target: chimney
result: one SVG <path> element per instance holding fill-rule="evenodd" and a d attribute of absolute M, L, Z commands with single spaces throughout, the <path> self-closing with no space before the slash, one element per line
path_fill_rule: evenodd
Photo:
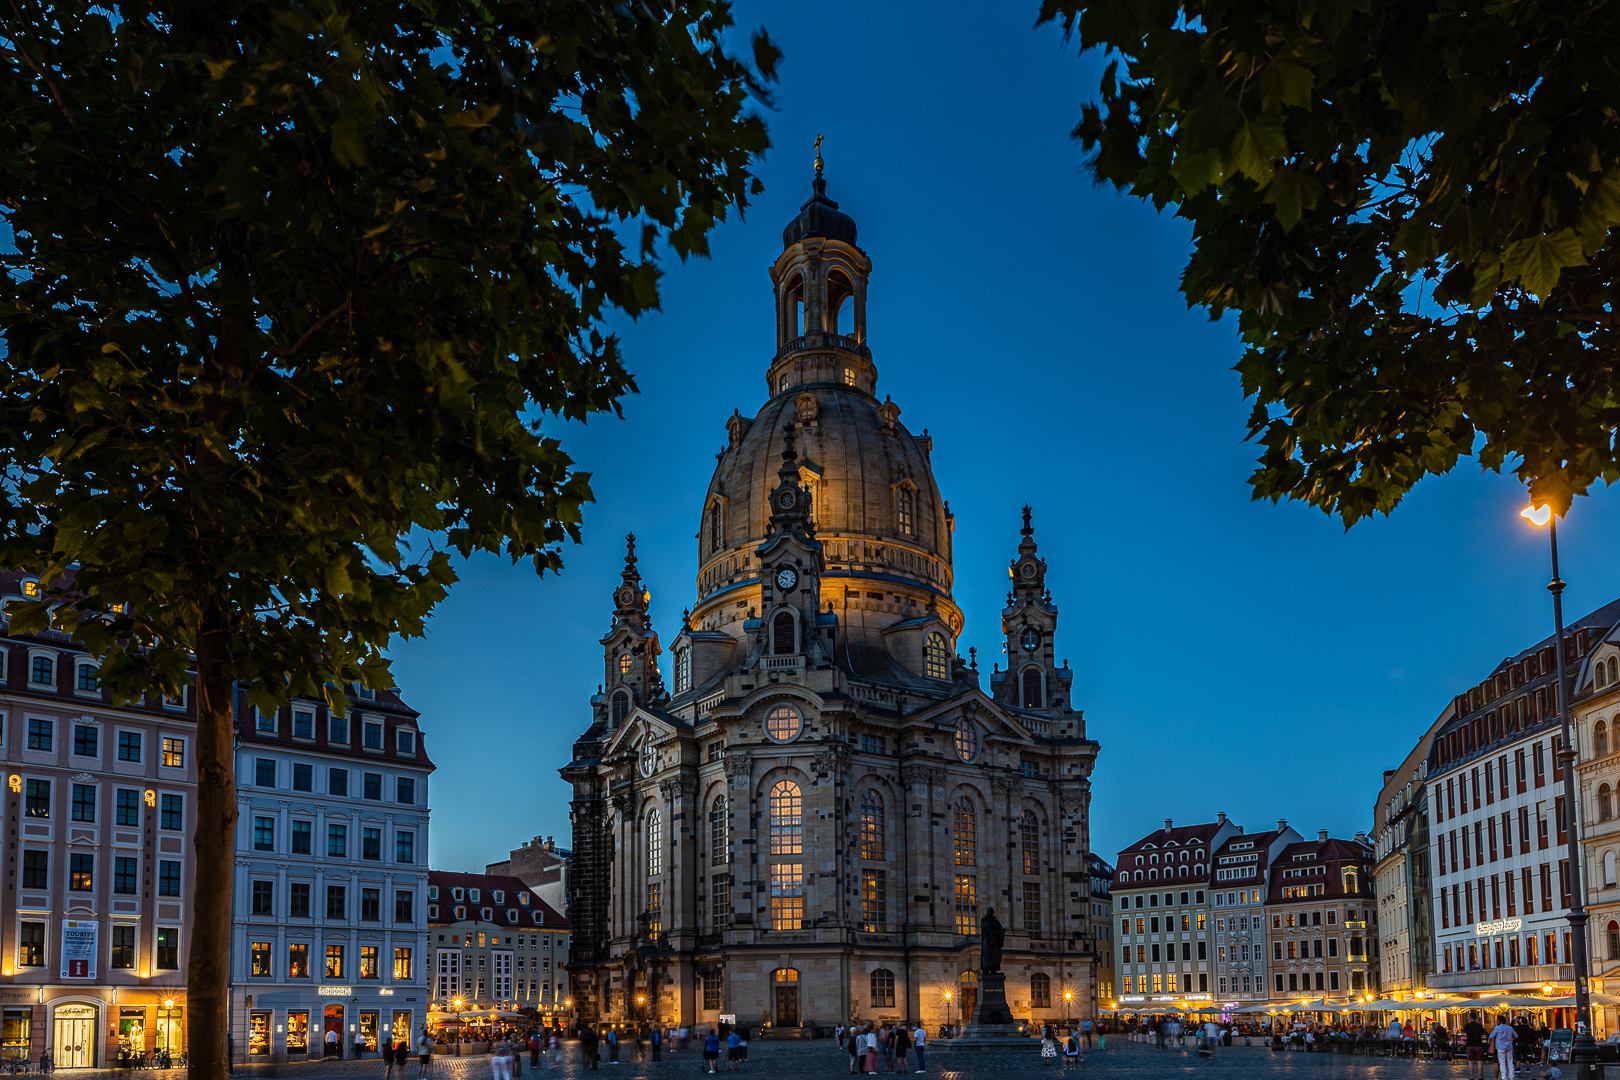
<path fill-rule="evenodd" d="M 1364 845 L 1370 846 L 1370 843 L 1368 835 L 1365 831 L 1360 831 L 1355 834 L 1354 839 L 1356 842 Z"/>
<path fill-rule="evenodd" d="M 1328 839 L 1328 830 L 1324 829 L 1318 829 L 1318 841 L 1325 843 Z"/>
<path fill-rule="evenodd" d="M 1173 826 L 1173 819 L 1167 817 L 1164 821 L 1164 829 L 1167 831 L 1171 830 Z"/>
<path fill-rule="evenodd" d="M 1287 827 L 1287 820 L 1283 818 L 1279 818 L 1277 821 L 1277 827 L 1278 831 L 1284 831 Z"/>
<path fill-rule="evenodd" d="M 1217 823 L 1224 826 L 1227 822 L 1227 816 L 1225 812 L 1217 812 Z"/>

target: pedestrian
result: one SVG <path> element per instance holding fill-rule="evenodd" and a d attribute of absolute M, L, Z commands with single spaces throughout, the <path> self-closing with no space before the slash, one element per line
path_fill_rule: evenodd
<path fill-rule="evenodd" d="M 417 1040 L 417 1048 L 419 1060 L 418 1080 L 423 1080 L 428 1074 L 431 1055 L 434 1047 L 434 1042 L 425 1025 Z"/>
<path fill-rule="evenodd" d="M 704 1038 L 703 1055 L 707 1073 L 713 1074 L 718 1071 L 718 1063 L 720 1040 L 718 1032 L 711 1028 Z"/>
<path fill-rule="evenodd" d="M 837 1045 L 841 1050 L 844 1046 L 845 1030 L 845 1026 L 841 1023 L 835 1026 L 835 1037 Z"/>
<path fill-rule="evenodd" d="M 385 1039 L 381 1045 L 382 1055 L 385 1062 L 385 1080 L 392 1080 L 394 1074 L 395 1060 L 393 1042 Z"/>
<path fill-rule="evenodd" d="M 334 1029 L 329 1029 L 325 1032 L 324 1039 L 324 1057 L 330 1057 L 340 1055 L 339 1040 L 338 1032 Z"/>
<path fill-rule="evenodd" d="M 745 1070 L 749 1051 L 749 1034 L 747 1026 L 743 1026 L 738 1029 L 738 1033 L 740 1041 L 739 1050 L 739 1071 Z"/>
<path fill-rule="evenodd" d="M 1483 1080 L 1486 1036 L 1486 1030 L 1478 1020 L 1472 1018 L 1464 1026 L 1465 1048 L 1470 1080 Z"/>
<path fill-rule="evenodd" d="M 897 1062 L 896 1071 L 902 1073 L 907 1072 L 907 1055 L 911 1042 L 910 1033 L 904 1021 L 896 1024 L 894 1044 Z"/>
<path fill-rule="evenodd" d="M 1085 1049 L 1092 1049 L 1093 1025 L 1093 1019 L 1087 1018 L 1082 1021 L 1083 1044 Z"/>
<path fill-rule="evenodd" d="M 607 1034 L 607 1041 L 609 1049 L 609 1064 L 615 1065 L 619 1063 L 618 1059 L 619 1041 L 618 1035 L 616 1027 L 609 1027 Z"/>
<path fill-rule="evenodd" d="M 866 1033 L 865 1060 L 865 1072 L 875 1075 L 878 1071 L 879 1039 L 876 1030 L 869 1024 L 865 1026 Z"/>
<path fill-rule="evenodd" d="M 1043 1067 L 1049 1067 L 1057 1057 L 1058 1048 L 1055 1034 L 1051 1026 L 1047 1025 L 1043 1028 L 1040 1045 L 1040 1052 Z"/>
<path fill-rule="evenodd" d="M 1064 1065 L 1065 1071 L 1070 1065 L 1078 1063 L 1080 1056 L 1080 1043 L 1078 1033 L 1071 1031 L 1064 1045 Z"/>
<path fill-rule="evenodd" d="M 510 1056 L 511 1049 L 509 1041 L 503 1038 L 494 1044 L 491 1059 L 493 1080 L 513 1080 L 510 1064 Z"/>
<path fill-rule="evenodd" d="M 1496 1052 L 1498 1069 L 1498 1080 L 1515 1080 L 1513 1051 L 1516 1034 L 1511 1026 L 1507 1024 L 1508 1017 L 1504 1014 L 1499 1016 L 1497 1025 L 1490 1031 L 1490 1040 Z"/>
<path fill-rule="evenodd" d="M 1099 1021 L 1096 1026 L 1098 1041 L 1097 1048 L 1100 1052 L 1106 1050 L 1106 1037 L 1108 1030 L 1106 1021 Z"/>
<path fill-rule="evenodd" d="M 531 1029 L 528 1040 L 528 1046 L 530 1054 L 530 1065 L 532 1069 L 539 1067 L 539 1062 L 542 1045 L 542 1041 L 538 1031 Z"/>
<path fill-rule="evenodd" d="M 857 1028 L 852 1025 L 850 1030 L 847 1034 L 847 1049 L 850 1059 L 849 1073 L 853 1075 L 858 1074 L 861 1070 L 860 1044 L 862 1040 Z"/>
<path fill-rule="evenodd" d="M 895 1032 L 893 1027 L 886 1023 L 881 1029 L 879 1037 L 879 1047 L 884 1067 L 883 1072 L 892 1074 L 895 1070 L 895 1063 L 894 1044 Z"/>
<path fill-rule="evenodd" d="M 917 1068 L 914 1073 L 920 1074 L 926 1072 L 925 1059 L 925 1051 L 927 1039 L 925 1026 L 919 1022 L 913 1033 L 913 1045 L 917 1061 Z"/>
<path fill-rule="evenodd" d="M 655 1025 L 651 1033 L 650 1040 L 651 1044 L 652 1060 L 656 1062 L 661 1061 L 662 1031 L 660 1027 Z"/>

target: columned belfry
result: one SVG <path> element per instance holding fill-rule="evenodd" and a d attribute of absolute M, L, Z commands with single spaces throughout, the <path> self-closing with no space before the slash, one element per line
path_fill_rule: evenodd
<path fill-rule="evenodd" d="M 857 245 L 856 222 L 828 197 L 818 145 L 813 194 L 783 232 L 783 250 L 771 270 L 777 314 L 776 351 L 767 367 L 767 399 L 752 417 L 734 410 L 698 519 L 697 597 L 670 644 L 670 688 L 659 673 L 660 646 L 630 540 L 604 648 L 604 682 L 563 776 L 573 787 L 573 1002 L 582 1021 L 705 1023 L 727 1014 L 768 1033 L 860 1019 L 906 1018 L 936 1027 L 975 997 L 983 910 L 994 907 L 1005 930 L 1000 960 L 1010 1012 L 1039 1024 L 1096 997 L 1087 817 L 1096 744 L 1070 703 L 1071 671 L 1053 660 L 1056 616 L 1027 510 L 1003 625 L 1010 670 L 993 673 L 989 693 L 959 653 L 964 617 L 952 594 L 952 516 L 931 470 L 932 439 L 902 425 L 900 406 L 879 393 L 866 316 L 871 260 Z"/>

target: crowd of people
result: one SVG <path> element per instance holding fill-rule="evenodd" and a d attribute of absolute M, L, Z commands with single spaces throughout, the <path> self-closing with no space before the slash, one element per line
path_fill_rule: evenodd
<path fill-rule="evenodd" d="M 866 1023 L 847 1027 L 841 1024 L 834 1029 L 834 1037 L 839 1047 L 847 1049 L 850 1059 L 849 1073 L 857 1074 L 885 1072 L 892 1073 L 906 1072 L 908 1055 L 915 1055 L 915 1073 L 926 1073 L 926 1049 L 928 1038 L 926 1030 L 921 1024 L 909 1025 L 904 1022 L 884 1022 L 880 1024 Z"/>
<path fill-rule="evenodd" d="M 674 1053 L 687 1052 L 693 1032 L 686 1026 L 654 1026 L 621 1033 L 616 1027 L 608 1026 L 600 1030 L 585 1025 L 578 1033 L 583 1068 L 599 1071 L 601 1064 L 619 1065 L 622 1046 L 631 1048 L 637 1061 L 661 1061 L 664 1050 Z M 702 1050 L 705 1072 L 714 1073 L 721 1071 L 734 1072 L 744 1071 L 748 1057 L 749 1033 L 747 1027 L 723 1022 L 696 1036 Z M 497 1074 L 496 1080 L 516 1080 Z"/>

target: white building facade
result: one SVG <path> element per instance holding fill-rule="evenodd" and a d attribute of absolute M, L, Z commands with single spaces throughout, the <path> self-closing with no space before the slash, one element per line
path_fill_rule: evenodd
<path fill-rule="evenodd" d="M 236 757 L 239 803 L 232 959 L 232 1039 L 238 1059 L 274 1061 L 378 1050 L 381 1040 L 410 1041 L 426 1020 L 429 998 L 428 943 L 429 761 L 415 713 L 392 691 L 352 690 L 347 715 L 339 717 L 323 704 L 298 700 L 271 717 L 240 703 Z"/>

